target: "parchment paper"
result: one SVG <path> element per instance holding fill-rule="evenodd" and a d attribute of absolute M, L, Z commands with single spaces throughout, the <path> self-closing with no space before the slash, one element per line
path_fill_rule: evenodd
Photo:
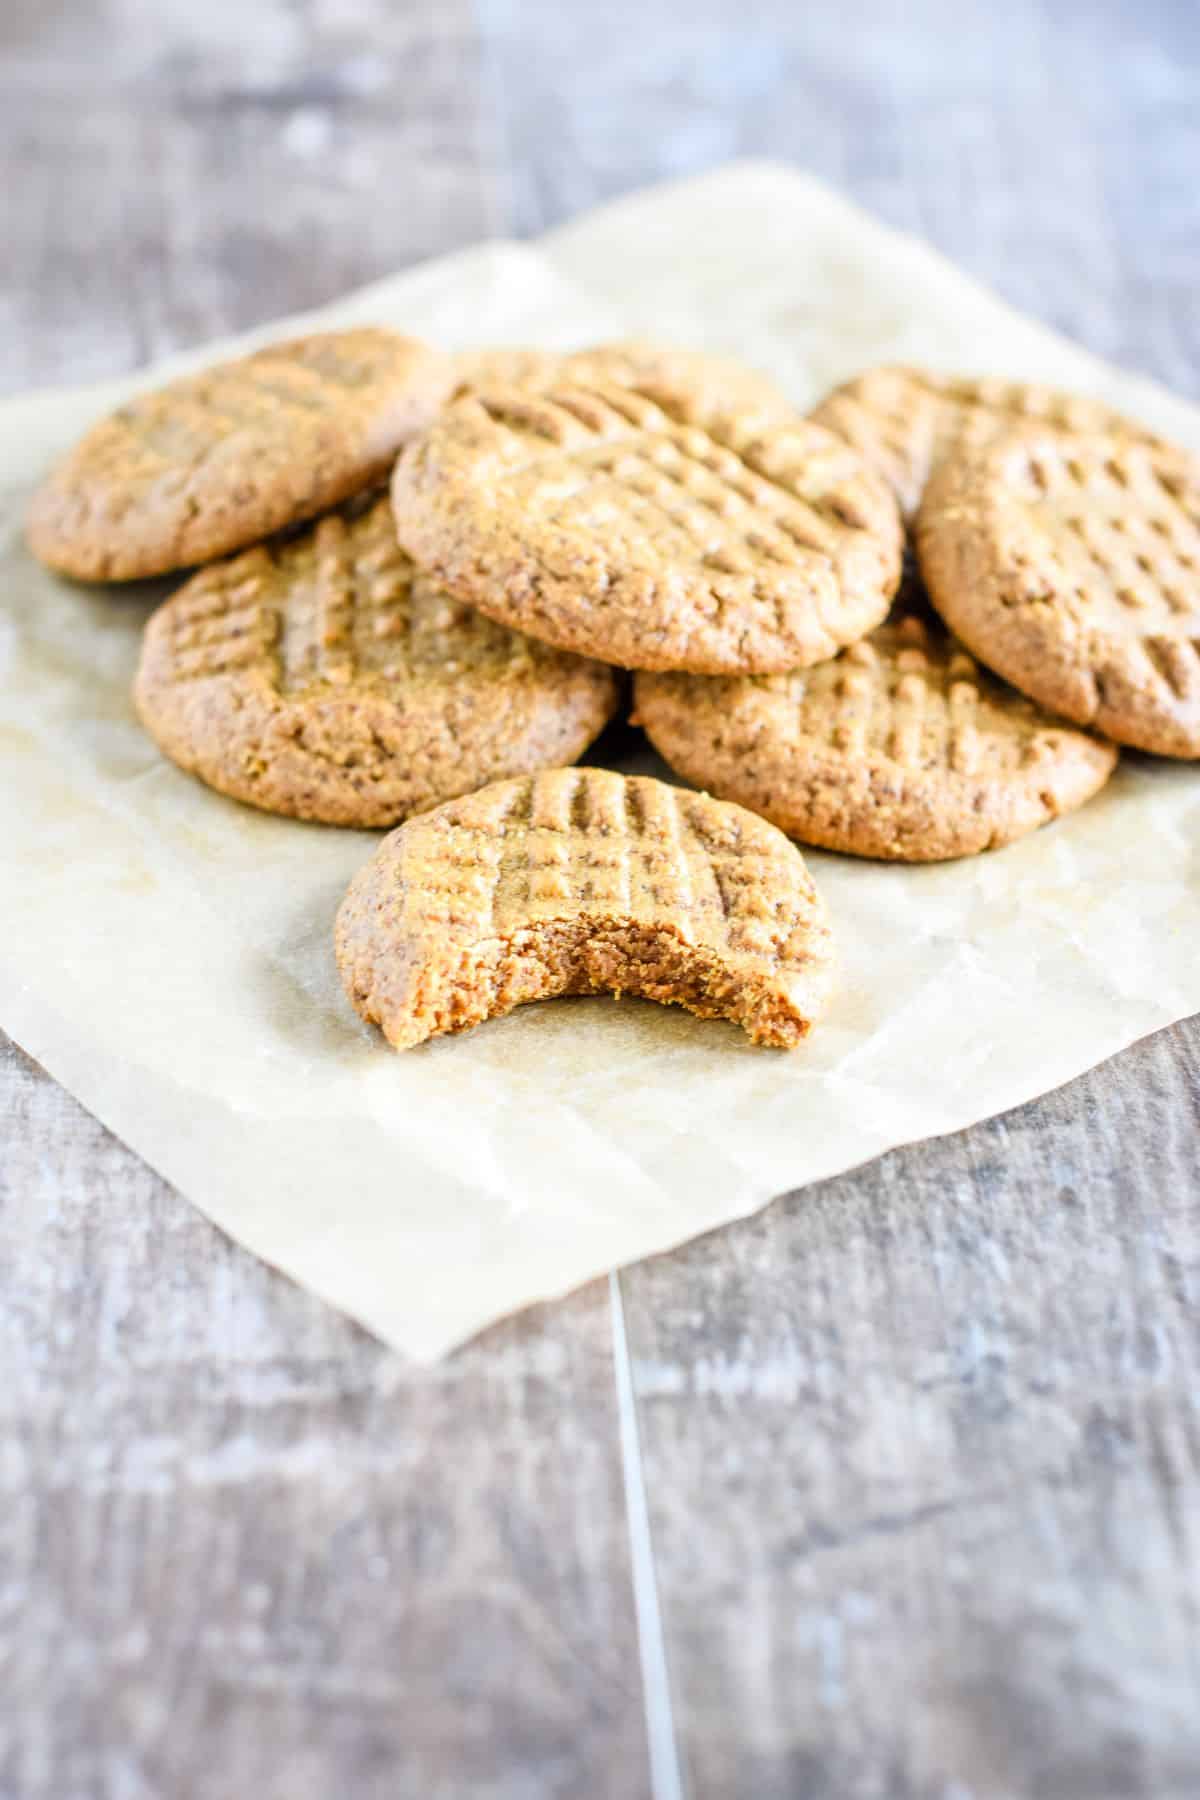
<path fill-rule="evenodd" d="M 1081 813 L 1002 852 L 952 865 L 903 869 L 810 855 L 836 925 L 843 971 L 839 999 L 807 1047 L 789 1055 L 754 1050 L 736 1030 L 640 1002 L 556 1001 L 399 1057 L 355 1019 L 336 981 L 329 932 L 341 890 L 375 838 L 275 819 L 227 802 L 166 764 L 137 728 L 127 696 L 141 625 L 158 590 L 94 593 L 58 582 L 31 563 L 19 536 L 26 496 L 47 461 L 91 419 L 162 370 L 104 388 L 23 398 L 0 411 L 0 1021 L 58 1080 L 235 1238 L 412 1356 L 430 1359 L 500 1315 L 734 1218 L 781 1193 L 919 1137 L 951 1131 L 1052 1088 L 1147 1032 L 1200 1007 L 1200 769 L 1127 757 L 1106 793 Z M 450 344 L 529 341 L 566 345 L 632 329 L 737 352 L 773 371 L 804 405 L 833 380 L 877 359 L 914 358 L 951 368 L 1041 376 L 1096 393 L 1200 448 L 1200 414 L 1149 384 L 1121 374 L 1018 316 L 923 246 L 889 232 L 807 178 L 771 165 L 743 165 L 615 205 L 532 246 L 490 245 L 377 285 L 313 318 L 387 320 Z"/>

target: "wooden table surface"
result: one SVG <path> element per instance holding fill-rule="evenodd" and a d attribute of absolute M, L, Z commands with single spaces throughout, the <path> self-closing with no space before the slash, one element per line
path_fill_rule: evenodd
<path fill-rule="evenodd" d="M 1200 1175 L 1200 1029 L 1195 1019 L 1148 1041 L 1035 1105 L 779 1201 L 758 1217 L 495 1329 L 434 1370 L 415 1370 L 225 1240 L 12 1045 L 0 1051 L 0 1793 L 4 1800 L 614 1798 L 774 1800 L 1119 1800 L 1200 1793 Z M 837 3 L 509 0 L 5 0 L 0 13 L 0 387 L 101 376 L 291 309 L 488 233 L 532 233 L 635 185 L 752 152 L 788 157 L 938 244 L 1021 306 L 1200 399 L 1200 10 L 1189 0 L 841 0 Z"/>

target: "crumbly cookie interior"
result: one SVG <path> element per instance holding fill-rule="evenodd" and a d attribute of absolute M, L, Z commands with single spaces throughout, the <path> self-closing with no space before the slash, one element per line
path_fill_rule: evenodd
<path fill-rule="evenodd" d="M 669 924 L 650 925 L 609 915 L 537 922 L 516 933 L 430 959 L 422 971 L 416 994 L 393 1013 L 377 996 L 357 995 L 364 1018 L 379 1024 L 394 1048 L 408 1048 L 433 1036 L 463 1032 L 531 1001 L 607 993 L 681 1006 L 698 1017 L 726 1019 L 741 1026 L 755 1044 L 792 1049 L 810 1032 L 812 1022 L 780 985 L 730 967 L 708 948 L 689 943 Z"/>

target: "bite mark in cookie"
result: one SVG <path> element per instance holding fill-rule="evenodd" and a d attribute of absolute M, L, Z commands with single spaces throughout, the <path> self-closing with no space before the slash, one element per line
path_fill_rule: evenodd
<path fill-rule="evenodd" d="M 756 1043 L 790 1048 L 804 1037 L 826 1003 L 832 980 L 832 944 L 824 909 L 799 852 L 773 827 L 741 809 L 649 779 L 589 769 L 551 771 L 490 787 L 417 818 L 392 833 L 352 883 L 338 915 L 335 947 L 343 981 L 355 1008 L 399 1049 L 470 1027 L 533 1000 L 600 992 L 628 993 L 739 1023 Z"/>

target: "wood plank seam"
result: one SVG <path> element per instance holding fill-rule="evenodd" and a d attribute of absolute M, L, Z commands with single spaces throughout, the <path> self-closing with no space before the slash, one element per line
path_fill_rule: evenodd
<path fill-rule="evenodd" d="M 609 1274 L 614 1379 L 633 1586 L 653 1800 L 685 1800 L 682 1781 L 650 1523 L 632 1373 L 618 1273 Z"/>

